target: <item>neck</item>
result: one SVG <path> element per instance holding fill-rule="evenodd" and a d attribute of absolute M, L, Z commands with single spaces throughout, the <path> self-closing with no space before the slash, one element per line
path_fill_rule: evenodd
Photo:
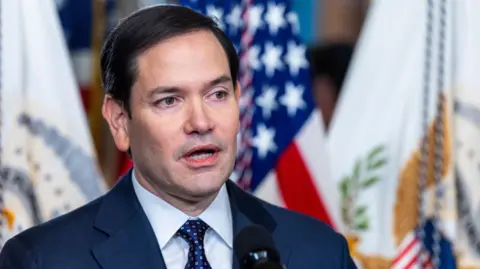
<path fill-rule="evenodd" d="M 145 178 L 141 173 L 134 169 L 133 173 L 134 173 L 136 178 L 140 185 L 148 191 L 184 213 L 191 217 L 197 217 L 203 212 L 207 209 L 217 196 L 219 191 L 207 196 L 201 197 L 188 197 L 188 195 L 177 194 L 170 192 L 164 190 L 166 189 L 156 185 L 151 181 Z"/>
<path fill-rule="evenodd" d="M 157 196 L 173 206 L 186 214 L 191 217 L 197 217 L 208 208 L 215 198 L 218 193 L 217 191 L 215 194 L 207 197 L 202 198 L 202 200 L 193 200 L 187 199 L 171 194 L 167 194 L 163 195 L 161 194 L 157 195 Z"/>

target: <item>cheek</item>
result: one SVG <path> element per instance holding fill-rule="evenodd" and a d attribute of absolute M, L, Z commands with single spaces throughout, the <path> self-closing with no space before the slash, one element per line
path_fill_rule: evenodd
<path fill-rule="evenodd" d="M 157 117 L 143 117 L 141 123 L 137 125 L 133 131 L 135 132 L 136 144 L 140 147 L 146 152 L 150 152 L 151 158 L 156 158 L 156 154 L 160 153 L 164 155 L 172 154 L 175 148 L 180 143 L 177 141 L 179 137 L 177 129 L 174 125 L 174 121 L 170 121 L 162 120 Z"/>
<path fill-rule="evenodd" d="M 217 123 L 219 123 L 224 134 L 229 139 L 237 138 L 236 137 L 238 132 L 240 127 L 239 128 L 240 123 L 239 118 L 239 111 L 236 109 L 232 109 L 221 113 L 217 113 Z M 232 141 L 230 142 L 234 142 L 236 141 Z"/>

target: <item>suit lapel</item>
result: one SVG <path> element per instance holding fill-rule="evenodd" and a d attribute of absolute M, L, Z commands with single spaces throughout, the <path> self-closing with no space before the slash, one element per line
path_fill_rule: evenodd
<path fill-rule="evenodd" d="M 233 227 L 234 241 L 236 235 L 244 228 L 256 224 L 265 227 L 270 233 L 274 240 L 283 264 L 288 264 L 288 259 L 290 255 L 290 248 L 286 242 L 282 241 L 282 237 L 280 234 L 277 223 L 272 215 L 267 211 L 262 203 L 256 198 L 242 190 L 231 181 L 227 181 L 227 188 L 229 192 L 229 197 L 232 211 Z M 234 250 L 233 259 L 233 269 L 240 269 L 238 259 L 236 256 Z"/>
<path fill-rule="evenodd" d="M 94 256 L 103 269 L 127 269 L 131 268 L 162 269 L 167 269 L 164 261 L 153 230 L 135 194 L 131 180 L 131 175 L 132 171 L 131 169 L 103 199 L 94 226 L 98 231 L 107 235 L 107 239 L 95 246 L 92 250 Z"/>
<path fill-rule="evenodd" d="M 98 232 L 107 235 L 107 239 L 94 246 L 92 252 L 95 258 L 103 269 L 125 269 L 134 268 L 157 269 L 167 269 L 153 230 L 135 194 L 131 180 L 132 168 L 112 189 L 102 200 L 94 225 Z M 254 224 L 263 226 L 269 231 L 274 239 L 283 264 L 287 264 L 290 250 L 286 242 L 282 241 L 274 218 L 264 207 L 258 199 L 238 188 L 232 181 L 227 181 L 227 186 L 232 213 L 234 238 L 244 228 Z M 240 269 L 238 259 L 234 253 L 232 268 Z"/>

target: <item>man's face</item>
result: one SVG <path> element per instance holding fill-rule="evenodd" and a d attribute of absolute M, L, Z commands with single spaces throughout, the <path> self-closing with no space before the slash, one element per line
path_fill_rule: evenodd
<path fill-rule="evenodd" d="M 137 170 L 147 182 L 164 192 L 187 199 L 195 199 L 214 194 L 230 176 L 235 162 L 236 146 L 236 136 L 239 129 L 239 113 L 238 100 L 241 88 L 234 89 L 227 56 L 223 48 L 212 33 L 205 31 L 199 31 L 172 38 L 151 48 L 139 56 L 137 60 L 138 71 L 136 81 L 133 86 L 130 103 L 132 119 L 126 121 L 126 134 L 125 143 L 117 143 L 120 149 L 125 150 L 130 146 L 133 160 Z"/>

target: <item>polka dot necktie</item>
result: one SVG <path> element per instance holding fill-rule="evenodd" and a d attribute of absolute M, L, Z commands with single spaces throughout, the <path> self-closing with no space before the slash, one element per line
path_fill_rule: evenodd
<path fill-rule="evenodd" d="M 181 237 L 189 244 L 189 248 L 188 259 L 186 264 L 185 269 L 211 269 L 211 267 L 207 260 L 205 253 L 204 246 L 204 238 L 206 231 L 209 227 L 206 223 L 199 219 L 195 220 L 189 220 L 177 231 L 177 235 Z"/>

